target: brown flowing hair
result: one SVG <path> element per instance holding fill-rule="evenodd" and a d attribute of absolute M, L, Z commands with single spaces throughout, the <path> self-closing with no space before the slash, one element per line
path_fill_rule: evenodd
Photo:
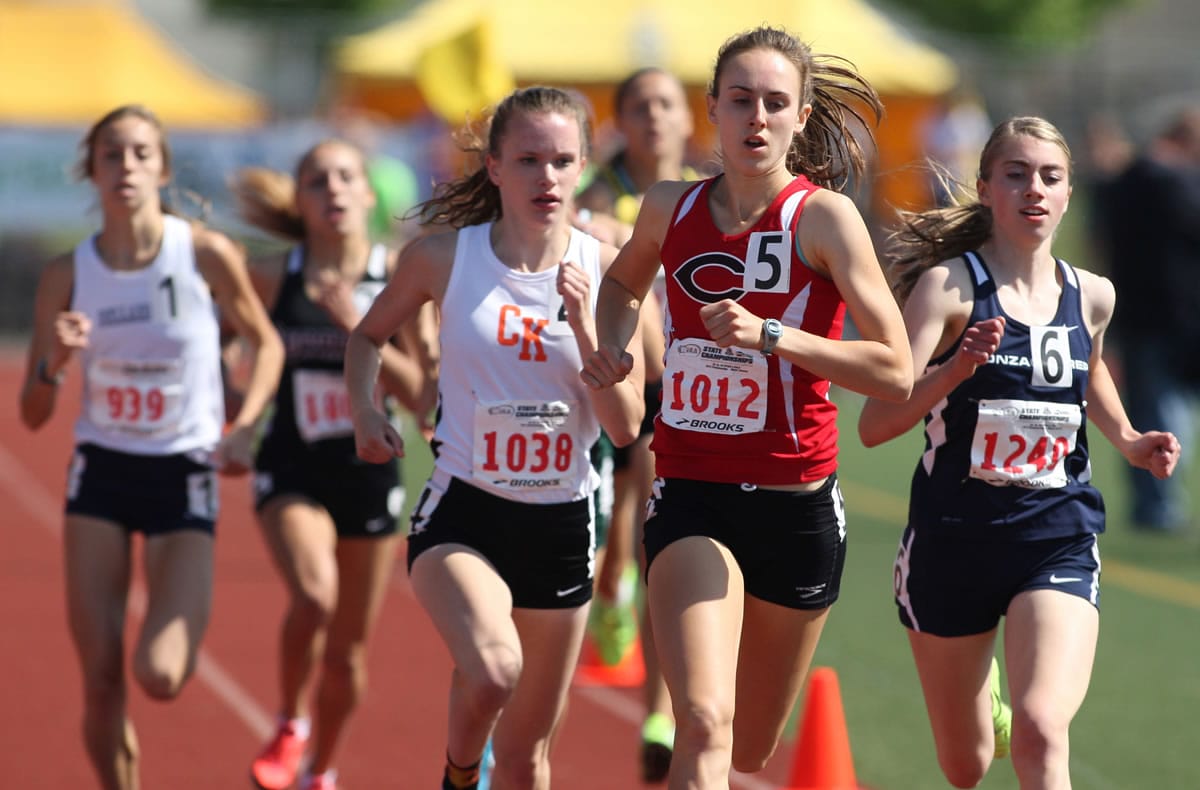
<path fill-rule="evenodd" d="M 756 50 L 772 50 L 782 55 L 794 65 L 801 78 L 801 104 L 812 104 L 812 111 L 803 131 L 794 135 L 787 157 L 787 169 L 794 174 L 805 174 L 814 184 L 841 191 L 853 180 L 860 180 L 866 168 L 866 157 L 862 145 L 848 124 L 850 118 L 856 119 L 874 145 L 873 128 L 883 117 L 883 105 L 876 91 L 849 60 L 832 55 L 814 55 L 809 46 L 781 28 L 762 26 L 729 38 L 720 48 L 708 92 L 714 99 L 718 96 L 720 77 L 730 59 L 745 52 Z M 867 123 L 864 112 L 874 116 L 874 124 Z"/>

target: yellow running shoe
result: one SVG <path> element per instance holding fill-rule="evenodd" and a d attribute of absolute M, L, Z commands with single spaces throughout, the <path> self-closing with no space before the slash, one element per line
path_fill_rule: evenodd
<path fill-rule="evenodd" d="M 668 776 L 673 750 L 675 727 L 670 718 L 662 713 L 652 713 L 647 718 L 642 727 L 640 756 L 642 779 L 645 784 L 657 784 L 665 782 Z"/>
<path fill-rule="evenodd" d="M 625 568 L 619 581 L 616 601 L 610 602 L 597 595 L 593 599 L 588 622 L 588 632 L 599 657 L 605 666 L 614 667 L 621 663 L 629 653 L 638 637 L 635 595 L 638 582 L 638 571 L 635 563 L 629 563 Z"/>
<path fill-rule="evenodd" d="M 1006 757 L 1010 754 L 1012 719 L 1012 711 L 1010 706 L 1001 699 L 1001 688 L 1000 673 L 997 659 L 993 656 L 990 674 L 992 709 L 994 735 L 994 758 L 998 759 Z"/>
<path fill-rule="evenodd" d="M 637 636 L 637 622 L 631 603 L 609 603 L 596 596 L 593 600 L 588 622 L 588 632 L 599 657 L 605 666 L 618 666 L 632 648 Z"/>

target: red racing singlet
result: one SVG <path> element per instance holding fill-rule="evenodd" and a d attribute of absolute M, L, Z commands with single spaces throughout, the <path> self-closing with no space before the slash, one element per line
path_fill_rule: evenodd
<path fill-rule="evenodd" d="M 830 382 L 776 356 L 739 348 L 721 349 L 712 341 L 699 316 L 701 306 L 729 298 L 755 314 L 824 337 L 841 338 L 846 305 L 832 282 L 812 271 L 799 254 L 796 230 L 805 202 L 819 187 L 799 175 L 778 195 L 754 226 L 738 235 L 724 235 L 714 224 L 707 202 L 716 177 L 690 187 L 676 207 L 662 247 L 667 293 L 665 328 L 668 349 L 661 404 L 652 445 L 658 476 L 717 482 L 783 485 L 819 480 L 834 472 L 837 465 L 837 408 L 828 398 Z"/>

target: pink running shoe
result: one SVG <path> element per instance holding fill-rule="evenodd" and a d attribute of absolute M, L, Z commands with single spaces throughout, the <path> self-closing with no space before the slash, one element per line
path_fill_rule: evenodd
<path fill-rule="evenodd" d="M 296 734 L 291 724 L 286 722 L 281 725 L 272 739 L 264 748 L 252 764 L 252 777 L 256 785 L 263 790 L 284 790 L 291 787 L 296 778 L 307 740 Z"/>

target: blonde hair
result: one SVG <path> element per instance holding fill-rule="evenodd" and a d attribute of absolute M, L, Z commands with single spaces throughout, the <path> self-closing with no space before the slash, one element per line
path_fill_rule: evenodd
<path fill-rule="evenodd" d="M 992 235 L 992 210 L 980 202 L 973 188 L 956 181 L 942 168 L 935 168 L 935 174 L 951 196 L 952 205 L 920 211 L 898 211 L 900 225 L 890 233 L 887 241 L 886 264 L 893 292 L 898 302 L 905 303 L 922 272 L 939 263 L 956 258 L 986 242 Z M 1025 136 L 1056 145 L 1066 154 L 1069 176 L 1071 167 L 1070 149 L 1060 131 L 1046 119 L 1032 116 L 1021 116 L 1008 119 L 995 127 L 981 152 L 978 179 L 989 182 L 1002 145 L 1016 137 Z"/>

